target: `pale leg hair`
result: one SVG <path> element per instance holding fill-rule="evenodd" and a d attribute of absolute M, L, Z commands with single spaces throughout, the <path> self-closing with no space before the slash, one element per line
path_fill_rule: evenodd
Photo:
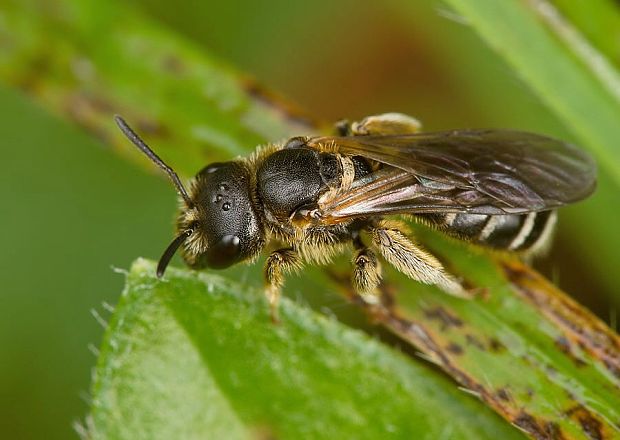
<path fill-rule="evenodd" d="M 471 298 L 470 294 L 453 275 L 449 274 L 435 257 L 413 242 L 398 229 L 386 222 L 379 222 L 377 226 L 371 229 L 373 243 L 385 260 L 398 270 L 414 280 L 427 284 L 435 285 L 447 293 L 458 297 Z"/>

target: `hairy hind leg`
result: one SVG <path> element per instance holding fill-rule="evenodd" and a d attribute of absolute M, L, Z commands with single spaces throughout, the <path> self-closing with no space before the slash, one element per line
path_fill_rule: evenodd
<path fill-rule="evenodd" d="M 470 298 L 471 294 L 467 291 L 453 275 L 449 274 L 435 257 L 413 242 L 400 230 L 397 223 L 380 222 L 377 226 L 371 229 L 373 243 L 378 249 L 387 262 L 409 277 L 420 282 L 437 286 L 447 293 L 459 297 Z"/>

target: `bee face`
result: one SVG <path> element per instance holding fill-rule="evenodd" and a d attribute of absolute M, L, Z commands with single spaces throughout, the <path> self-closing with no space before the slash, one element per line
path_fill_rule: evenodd
<path fill-rule="evenodd" d="M 252 202 L 251 183 L 249 172 L 244 165 L 238 162 L 213 163 L 198 173 L 192 185 L 190 196 L 192 203 L 191 207 L 182 209 L 177 222 L 177 228 L 180 234 L 190 231 L 183 247 L 183 257 L 188 265 L 195 268 L 224 268 L 253 257 L 261 250 L 264 241 L 261 224 Z"/>

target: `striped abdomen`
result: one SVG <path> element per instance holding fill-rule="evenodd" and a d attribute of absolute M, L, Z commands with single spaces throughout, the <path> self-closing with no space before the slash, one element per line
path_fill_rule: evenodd
<path fill-rule="evenodd" d="M 555 225 L 557 215 L 555 211 L 543 211 L 517 215 L 488 215 L 459 213 L 439 214 L 421 214 L 420 217 L 449 235 L 480 245 L 503 250 L 527 252 L 535 252 L 543 248 L 548 241 Z"/>

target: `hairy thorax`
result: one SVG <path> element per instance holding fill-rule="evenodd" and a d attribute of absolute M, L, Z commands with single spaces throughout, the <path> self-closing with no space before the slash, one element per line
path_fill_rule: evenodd
<path fill-rule="evenodd" d="M 337 193 L 344 184 L 351 185 L 346 181 L 370 172 L 370 167 L 362 162 L 352 168 L 352 174 L 347 172 L 346 165 L 339 155 L 320 152 L 307 148 L 285 148 L 271 154 L 263 159 L 257 168 L 257 195 L 263 211 L 267 229 L 273 240 L 295 247 L 308 260 L 321 263 L 327 263 L 334 254 L 339 252 L 342 244 L 351 240 L 352 222 L 333 225 L 313 224 L 308 214 L 318 207 L 318 201 L 328 193 Z"/>

